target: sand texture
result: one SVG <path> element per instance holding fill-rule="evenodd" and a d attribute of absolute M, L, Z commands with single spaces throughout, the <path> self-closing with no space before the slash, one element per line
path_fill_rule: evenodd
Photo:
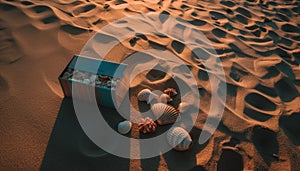
<path fill-rule="evenodd" d="M 180 170 L 299 170 L 300 166 L 300 11 L 300 1 L 294 0 L 210 0 L 146 0 L 142 1 L 126 0 L 51 0 L 0 0 L 0 170 Z M 185 152 L 170 151 L 157 157 L 139 160 L 121 158 L 107 153 L 96 147 L 85 135 L 78 122 L 70 99 L 65 99 L 57 78 L 71 59 L 74 54 L 85 54 L 94 57 L 102 56 L 101 47 L 109 47 L 111 42 L 101 40 L 101 36 L 107 36 L 117 44 L 107 55 L 105 59 L 116 62 L 121 62 L 131 55 L 137 59 L 148 49 L 162 49 L 162 54 L 151 53 L 144 62 L 151 64 L 158 63 L 160 67 L 168 68 L 189 84 L 189 76 L 184 75 L 183 65 L 188 66 L 196 81 L 201 100 L 197 121 L 190 134 L 194 142 L 192 149 Z M 210 61 L 214 51 L 222 62 L 225 76 L 221 81 L 226 84 L 227 89 L 224 113 L 219 126 L 207 143 L 200 145 L 197 141 L 209 112 L 212 90 L 215 86 L 210 83 L 209 74 L 220 75 L 202 64 Z M 119 29 L 99 33 L 99 41 L 90 42 L 91 48 L 86 51 L 81 51 L 88 40 L 100 29 L 121 18 L 150 12 L 174 16 L 183 20 L 188 24 L 174 25 L 169 34 L 141 34 L 140 30 L 147 21 L 142 18 L 134 25 L 126 25 L 126 21 L 115 26 Z M 170 75 L 155 71 L 149 71 L 138 75 L 130 84 L 130 98 L 135 109 L 147 110 L 147 105 L 138 102 L 136 98 L 137 92 L 143 88 L 163 90 L 169 87 L 176 87 Z M 196 38 L 189 38 L 188 23 L 205 35 L 211 43 L 211 47 L 202 46 L 192 49 L 188 48 L 184 43 L 201 41 Z M 110 113 L 104 117 L 115 130 L 116 124 L 123 120 L 114 110 L 101 108 L 101 113 Z M 158 31 L 169 18 L 162 17 L 148 24 Z M 180 65 L 172 65 L 166 63 L 168 54 L 172 54 L 185 63 Z M 139 134 L 135 123 L 129 136 L 137 138 L 148 138 Z M 120 39 L 122 29 L 131 32 L 132 38 Z M 177 95 L 171 104 L 177 107 L 180 100 Z M 195 96 L 188 92 L 180 92 L 183 97 Z M 166 131 L 162 126 L 155 135 Z M 195 55 L 196 51 L 203 54 L 200 58 Z M 184 36 L 185 40 L 177 39 Z"/>

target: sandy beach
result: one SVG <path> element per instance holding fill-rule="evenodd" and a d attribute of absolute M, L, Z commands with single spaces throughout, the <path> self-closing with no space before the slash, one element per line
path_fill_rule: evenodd
<path fill-rule="evenodd" d="M 55 0 L 51 1 L 39 0 L 0 0 L 0 149 L 0 170 L 209 170 L 299 170 L 300 164 L 300 0 L 240 0 L 145 0 L 141 1 L 127 0 Z M 105 56 L 105 60 L 123 63 L 130 55 L 138 63 L 140 57 L 150 49 L 158 49 L 161 53 L 152 52 L 141 63 L 148 65 L 156 64 L 160 68 L 166 68 L 187 84 L 198 89 L 200 102 L 195 124 L 189 133 L 193 141 L 192 148 L 184 152 L 172 151 L 147 159 L 129 159 L 110 154 L 97 147 L 82 130 L 75 113 L 72 100 L 64 97 L 58 77 L 75 54 L 83 54 L 92 57 L 100 57 L 103 48 L 110 48 L 112 42 L 118 42 Z M 129 96 L 133 107 L 138 110 L 147 110 L 150 106 L 135 99 L 138 92 L 144 88 L 162 91 L 169 87 L 177 87 L 172 75 L 156 71 L 145 71 L 134 78 L 130 84 Z M 226 87 L 224 110 L 220 123 L 208 141 L 202 145 L 197 142 L 213 104 L 210 103 L 216 85 L 210 83 L 210 74 L 216 75 Z M 100 107 L 101 112 L 111 128 L 116 129 L 116 125 L 124 119 L 113 109 Z M 188 47 L 187 43 L 196 44 L 202 41 L 190 35 L 199 31 L 210 41 L 210 46 Z M 222 67 L 224 71 L 224 78 L 219 77 L 220 73 L 204 65 L 210 65 L 214 55 L 220 62 L 217 67 Z M 135 123 L 130 133 L 126 136 L 138 139 L 149 137 L 139 133 Z M 184 63 L 176 65 L 169 63 L 168 55 L 174 56 Z M 148 27 L 156 30 L 160 34 L 141 34 Z M 168 127 L 159 127 L 152 137 L 164 133 Z M 142 15 L 135 24 L 130 24 L 130 19 L 123 18 Z M 177 95 L 170 104 L 177 108 L 181 100 Z M 196 97 L 193 93 L 181 91 L 180 95 L 187 98 Z M 183 68 L 187 66 L 196 83 L 190 83 L 190 77 Z M 99 38 L 89 42 L 102 28 Z M 121 39 L 123 32 L 127 32 L 131 37 Z M 172 17 L 177 18 L 176 24 L 169 22 Z M 112 23 L 116 29 L 104 29 Z M 169 30 L 161 31 L 169 25 Z M 194 54 L 201 53 L 200 57 Z"/>

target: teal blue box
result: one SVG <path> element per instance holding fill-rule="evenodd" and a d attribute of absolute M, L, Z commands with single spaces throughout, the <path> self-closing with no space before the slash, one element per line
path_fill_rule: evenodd
<path fill-rule="evenodd" d="M 77 98 L 84 101 L 93 101 L 96 99 L 97 103 L 102 106 L 112 108 L 116 108 L 116 105 L 120 105 L 123 100 L 128 89 L 128 81 L 125 72 L 127 65 L 88 57 L 83 56 L 75 55 L 58 78 L 62 88 L 65 97 Z M 95 77 L 96 78 L 91 80 L 91 77 Z M 83 78 L 82 80 L 78 79 L 74 78 Z M 92 96 L 95 94 L 94 98 Z M 93 80 L 95 80 L 94 84 Z M 72 94 L 73 88 L 74 90 Z"/>

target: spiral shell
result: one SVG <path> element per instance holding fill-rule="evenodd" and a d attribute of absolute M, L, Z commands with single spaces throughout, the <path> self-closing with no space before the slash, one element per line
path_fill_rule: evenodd
<path fill-rule="evenodd" d="M 173 107 L 169 105 L 162 103 L 155 103 L 151 108 L 153 114 L 157 120 L 157 123 L 160 125 L 172 124 L 172 123 L 176 122 L 177 118 L 180 117 L 179 114 L 179 112 Z"/>
<path fill-rule="evenodd" d="M 139 131 L 145 133 L 143 134 L 147 133 L 150 133 L 155 131 L 156 129 L 156 124 L 151 118 L 147 117 L 145 118 L 143 118 L 138 125 L 138 127 Z"/>
<path fill-rule="evenodd" d="M 172 128 L 168 131 L 167 136 L 168 143 L 176 150 L 181 151 L 185 151 L 191 148 L 192 144 L 192 140 L 188 132 L 182 128 L 180 127 L 176 127 Z"/>
<path fill-rule="evenodd" d="M 173 101 L 173 100 L 169 95 L 165 94 L 161 94 L 158 101 L 161 103 L 167 103 Z"/>
<path fill-rule="evenodd" d="M 151 94 L 151 90 L 147 89 L 144 89 L 140 91 L 137 95 L 138 100 L 140 101 L 144 101 L 148 102 L 149 97 Z"/>
<path fill-rule="evenodd" d="M 120 122 L 118 125 L 118 132 L 122 134 L 126 134 L 131 130 L 132 124 L 130 121 L 122 121 L 124 122 Z"/>

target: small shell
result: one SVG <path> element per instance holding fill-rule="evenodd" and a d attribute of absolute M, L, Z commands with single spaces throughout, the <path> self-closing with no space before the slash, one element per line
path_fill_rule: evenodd
<path fill-rule="evenodd" d="M 131 130 L 132 124 L 130 121 L 122 121 L 124 122 L 120 122 L 118 125 L 118 132 L 122 134 L 126 134 Z"/>
<path fill-rule="evenodd" d="M 82 80 L 86 78 L 87 77 L 85 73 L 81 71 L 77 70 L 76 69 L 73 73 L 73 79 L 78 80 Z"/>
<path fill-rule="evenodd" d="M 156 124 L 151 118 L 147 117 L 143 119 L 142 119 L 138 125 L 138 127 L 139 131 L 145 133 L 143 134 L 147 133 L 150 133 L 155 131 L 156 129 Z"/>
<path fill-rule="evenodd" d="M 84 79 L 82 82 L 85 84 L 90 84 L 91 83 L 90 79 Z"/>
<path fill-rule="evenodd" d="M 139 101 L 148 101 L 149 97 L 151 93 L 151 90 L 147 89 L 145 89 L 141 90 L 138 94 L 137 97 Z"/>
<path fill-rule="evenodd" d="M 157 123 L 160 125 L 172 124 L 172 123 L 176 122 L 177 118 L 180 117 L 179 114 L 179 112 L 173 107 L 169 105 L 162 103 L 155 103 L 151 108 L 153 114 L 157 120 Z"/>
<path fill-rule="evenodd" d="M 171 97 L 172 97 L 178 94 L 176 90 L 177 89 L 172 88 L 168 88 L 164 90 L 164 93 L 170 96 Z"/>
<path fill-rule="evenodd" d="M 192 145 L 192 140 L 188 132 L 182 128 L 180 127 L 176 127 L 172 128 L 168 131 L 167 136 L 168 143 L 176 150 L 180 151 L 184 151 L 190 149 Z"/>
<path fill-rule="evenodd" d="M 151 104 L 156 103 L 157 103 L 157 102 L 159 98 L 159 96 L 158 95 L 151 92 L 151 93 L 148 98 L 147 100 L 147 104 L 153 103 Z"/>
<path fill-rule="evenodd" d="M 71 78 L 73 74 L 72 72 L 67 71 L 63 74 L 62 78 L 67 79 Z"/>
<path fill-rule="evenodd" d="M 90 81 L 91 83 L 95 83 L 95 81 L 97 77 L 97 75 L 94 75 L 94 74 L 90 76 Z"/>
<path fill-rule="evenodd" d="M 108 76 L 102 75 L 98 75 L 99 80 L 110 80 L 110 77 Z"/>
<path fill-rule="evenodd" d="M 117 88 L 117 85 L 119 81 L 119 80 L 112 79 L 111 82 L 111 87 L 115 88 L 116 86 Z"/>
<path fill-rule="evenodd" d="M 167 103 L 173 101 L 173 100 L 169 95 L 165 94 L 161 94 L 161 96 L 159 98 L 158 102 L 163 103 Z"/>

